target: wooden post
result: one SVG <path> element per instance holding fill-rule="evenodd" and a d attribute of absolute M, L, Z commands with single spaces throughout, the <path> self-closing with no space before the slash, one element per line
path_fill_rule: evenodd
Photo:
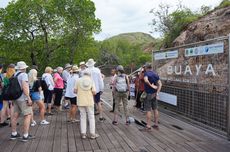
<path fill-rule="evenodd" d="M 228 96 L 227 111 L 227 137 L 229 141 L 230 139 L 230 34 L 229 32 L 228 41 L 228 47 L 229 45 L 227 52 L 228 50 L 228 61 L 229 59 L 228 64 L 228 78 L 229 76 L 228 81 L 228 93 L 229 91 Z"/>

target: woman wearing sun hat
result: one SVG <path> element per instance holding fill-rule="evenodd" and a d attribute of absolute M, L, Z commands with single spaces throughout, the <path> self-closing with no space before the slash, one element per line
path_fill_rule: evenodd
<path fill-rule="evenodd" d="M 75 86 L 77 81 L 79 78 L 79 69 L 77 65 L 74 65 L 71 70 L 72 72 L 72 76 L 71 74 L 67 80 L 66 90 L 65 95 L 65 100 L 69 100 L 71 104 L 71 107 L 69 113 L 69 120 L 67 121 L 74 123 L 74 122 L 78 122 L 80 121 L 76 119 L 77 103 L 77 95 L 74 91 Z"/>
<path fill-rule="evenodd" d="M 83 76 L 80 78 L 78 80 L 75 87 L 75 91 L 77 94 L 78 103 L 78 107 L 80 111 L 80 119 L 81 135 L 84 140 L 87 136 L 86 137 L 87 127 L 87 114 L 88 116 L 89 124 L 89 128 L 90 134 L 89 138 L 94 139 L 98 137 L 99 137 L 99 135 L 95 133 L 95 125 L 94 106 L 94 95 L 96 94 L 96 90 L 95 85 L 90 75 L 90 71 L 87 69 L 83 71 Z"/>

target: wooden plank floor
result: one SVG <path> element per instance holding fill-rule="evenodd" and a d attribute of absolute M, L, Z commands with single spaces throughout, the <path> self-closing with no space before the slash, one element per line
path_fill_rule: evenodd
<path fill-rule="evenodd" d="M 149 132 L 140 132 L 139 129 L 141 127 L 133 123 L 129 126 L 126 126 L 124 119 L 121 119 L 118 126 L 112 125 L 113 114 L 109 112 L 110 108 L 106 103 L 104 104 L 105 110 L 104 114 L 106 121 L 102 123 L 98 121 L 98 117 L 96 117 L 96 123 L 97 133 L 101 136 L 95 140 L 86 139 L 82 140 L 80 137 L 80 132 L 79 123 L 67 123 L 67 112 L 61 112 L 51 117 L 46 117 L 52 123 L 47 126 L 38 125 L 31 128 L 31 133 L 36 136 L 36 139 L 24 143 L 19 140 L 13 141 L 9 140 L 10 131 L 9 127 L 0 128 L 0 152 L 64 152 L 89 151 L 100 152 L 104 151 L 115 152 L 147 152 L 145 151 L 154 152 L 230 152 L 230 142 L 225 139 L 210 133 L 186 123 L 171 117 L 165 114 L 161 113 L 160 118 L 160 129 Z M 145 120 L 145 115 L 141 112 L 135 109 L 131 111 L 131 115 L 140 120 Z M 111 94 L 108 89 L 107 89 L 103 96 L 103 97 L 107 103 L 111 104 Z M 175 125 L 179 126 L 183 129 L 178 129 L 172 126 Z M 130 108 L 133 104 L 133 101 L 130 101 Z"/>

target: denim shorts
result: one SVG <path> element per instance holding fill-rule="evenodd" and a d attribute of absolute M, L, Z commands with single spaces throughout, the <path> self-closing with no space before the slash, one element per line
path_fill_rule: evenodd
<path fill-rule="evenodd" d="M 31 100 L 35 102 L 36 102 L 41 100 L 41 96 L 39 92 L 31 92 Z"/>

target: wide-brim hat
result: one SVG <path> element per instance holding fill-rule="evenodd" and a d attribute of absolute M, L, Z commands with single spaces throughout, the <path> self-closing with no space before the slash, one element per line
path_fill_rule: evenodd
<path fill-rule="evenodd" d="M 124 71 L 124 67 L 122 65 L 118 65 L 117 67 L 117 71 Z"/>
<path fill-rule="evenodd" d="M 66 64 L 64 69 L 71 68 L 73 66 L 68 63 Z"/>
<path fill-rule="evenodd" d="M 80 65 L 85 65 L 85 62 L 83 60 L 82 63 L 81 61 L 79 65 L 82 66 Z"/>
<path fill-rule="evenodd" d="M 80 71 L 77 65 L 73 65 L 71 70 L 73 71 L 71 72 L 79 72 Z"/>
<path fill-rule="evenodd" d="M 24 61 L 19 61 L 21 62 L 17 62 L 17 66 L 16 64 L 15 69 L 20 70 L 28 68 L 29 66 L 28 67 Z"/>
<path fill-rule="evenodd" d="M 82 77 L 82 81 L 80 81 L 79 86 L 80 84 L 80 88 L 86 91 L 90 90 L 92 87 L 92 82 L 90 78 L 91 77 L 84 76 L 86 77 Z"/>
<path fill-rule="evenodd" d="M 87 67 L 93 67 L 94 66 L 96 62 L 92 59 L 89 59 L 86 64 Z"/>

